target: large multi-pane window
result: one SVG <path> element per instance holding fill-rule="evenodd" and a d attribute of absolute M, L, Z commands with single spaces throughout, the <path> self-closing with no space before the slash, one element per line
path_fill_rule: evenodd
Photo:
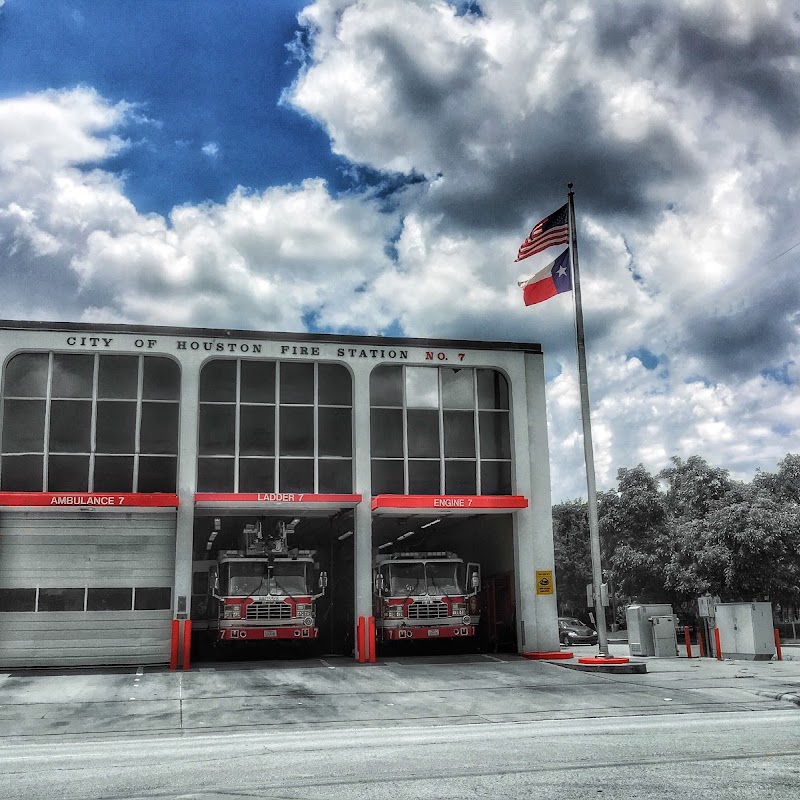
<path fill-rule="evenodd" d="M 372 494 L 468 494 L 503 495 L 512 493 L 509 393 L 507 380 L 499 371 L 489 369 L 418 367 L 387 365 L 374 369 L 370 378 L 371 421 Z"/>
<path fill-rule="evenodd" d="M 180 368 L 171 358 L 153 356 L 30 352 L 14 355 L 6 364 L 3 386 L 2 426 L 2 459 L 0 463 L 0 489 L 8 491 L 176 492 Z"/>
<path fill-rule="evenodd" d="M 281 362 L 232 359 L 210 361 L 202 369 L 200 379 L 200 412 L 198 466 L 198 492 L 273 492 L 352 493 L 352 380 L 349 371 L 341 365 L 315 362 Z"/>

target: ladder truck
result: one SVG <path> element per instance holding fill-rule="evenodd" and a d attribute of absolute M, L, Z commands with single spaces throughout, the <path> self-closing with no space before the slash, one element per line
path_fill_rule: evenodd
<path fill-rule="evenodd" d="M 209 634 L 218 642 L 256 642 L 284 640 L 309 641 L 318 638 L 319 632 L 316 619 L 316 601 L 324 594 L 328 582 L 326 572 L 320 572 L 316 579 L 316 591 L 312 586 L 316 575 L 315 550 L 289 549 L 288 542 L 299 519 L 288 523 L 278 522 L 272 535 L 266 534 L 260 521 L 245 526 L 242 535 L 242 546 L 236 550 L 223 550 L 209 567 L 208 578 L 210 605 Z"/>

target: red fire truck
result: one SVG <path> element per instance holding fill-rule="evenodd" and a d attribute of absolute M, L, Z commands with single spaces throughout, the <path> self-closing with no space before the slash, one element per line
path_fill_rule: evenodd
<path fill-rule="evenodd" d="M 480 566 L 476 563 L 465 564 L 454 552 L 406 552 L 376 556 L 374 565 L 375 595 L 374 611 L 377 639 L 387 641 L 458 637 L 474 637 L 480 619 L 477 596 L 480 589 Z"/>
<path fill-rule="evenodd" d="M 317 638 L 315 601 L 324 594 L 327 583 L 327 573 L 320 572 L 317 581 L 319 591 L 315 594 L 311 587 L 315 572 L 315 550 L 289 549 L 287 541 L 298 521 L 289 523 L 279 522 L 273 535 L 265 535 L 261 522 L 246 525 L 243 532 L 243 547 L 238 550 L 223 550 L 209 567 L 208 580 L 210 600 L 209 634 L 218 641 L 311 640 Z"/>

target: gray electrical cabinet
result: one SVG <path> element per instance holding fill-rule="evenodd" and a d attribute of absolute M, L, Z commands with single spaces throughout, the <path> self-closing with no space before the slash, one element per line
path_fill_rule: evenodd
<path fill-rule="evenodd" d="M 658 657 L 678 657 L 676 628 L 677 626 L 677 617 L 671 613 L 667 615 L 655 615 L 650 618 L 651 629 L 654 647 L 654 655 Z"/>
<path fill-rule="evenodd" d="M 656 641 L 654 637 L 655 626 L 651 620 L 656 617 L 671 617 L 675 619 L 671 605 L 667 604 L 652 604 L 648 605 L 631 605 L 626 608 L 626 616 L 630 654 L 636 656 L 652 656 L 659 655 L 656 651 Z M 667 622 L 657 624 L 665 626 L 658 629 L 659 639 L 668 639 L 666 631 Z M 662 650 L 669 650 L 668 646 L 663 643 L 659 645 Z M 674 622 L 672 636 L 675 641 L 675 626 Z M 677 655 L 677 648 L 672 655 Z"/>
<path fill-rule="evenodd" d="M 715 605 L 716 619 L 716 626 L 719 632 L 721 651 L 725 658 L 747 660 L 770 660 L 775 652 L 774 630 L 771 602 L 737 602 L 735 603 L 719 603 Z"/>

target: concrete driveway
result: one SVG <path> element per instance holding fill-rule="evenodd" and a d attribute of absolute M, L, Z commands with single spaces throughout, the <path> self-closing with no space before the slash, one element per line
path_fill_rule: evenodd
<path fill-rule="evenodd" d="M 761 662 L 702 659 L 645 659 L 648 671 L 646 675 L 617 675 L 577 672 L 556 663 L 534 662 L 510 654 L 392 658 L 361 666 L 344 657 L 240 664 L 207 663 L 182 673 L 159 668 L 0 672 L 0 739 L 39 736 L 123 735 L 133 733 L 195 732 L 222 729 L 309 727 L 313 728 L 459 725 L 475 723 L 513 722 L 792 707 L 800 702 L 800 660 Z M 619 653 L 628 648 L 614 644 L 612 650 Z"/>

